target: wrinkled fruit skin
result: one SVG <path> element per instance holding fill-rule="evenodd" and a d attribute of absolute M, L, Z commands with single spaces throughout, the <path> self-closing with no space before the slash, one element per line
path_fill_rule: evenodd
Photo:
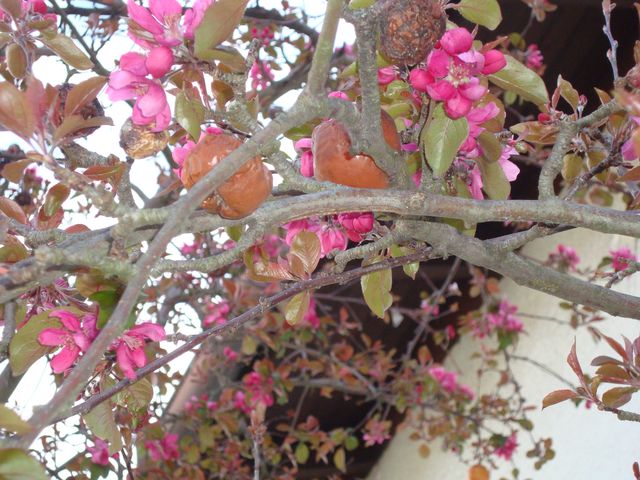
<path fill-rule="evenodd" d="M 439 0 L 384 0 L 379 21 L 379 25 L 381 34 L 380 51 L 384 57 L 392 63 L 400 66 L 417 64 L 424 61 L 437 42 L 444 33 L 446 26 L 446 17 L 439 4 Z"/>
<path fill-rule="evenodd" d="M 128 119 L 122 127 L 120 133 L 120 146 L 124 149 L 128 156 L 134 159 L 141 159 L 153 156 L 163 150 L 168 143 L 170 137 L 168 131 L 156 132 L 152 132 L 150 127 L 137 125 L 133 124 L 132 120 Z"/>
<path fill-rule="evenodd" d="M 378 167 L 370 156 L 363 154 L 353 156 L 350 152 L 351 142 L 346 129 L 338 122 L 334 120 L 328 120 L 314 129 L 313 136 L 314 175 L 318 180 L 331 182 L 357 188 L 364 188 L 383 189 L 389 187 L 389 180 L 386 174 Z M 381 116 L 384 138 L 390 147 L 399 151 L 401 147 L 401 141 L 396 129 L 394 121 L 386 112 L 382 111 Z"/>
<path fill-rule="evenodd" d="M 229 219 L 238 219 L 248 216 L 258 208 L 268 197 L 271 193 L 273 184 L 272 174 L 262 162 L 260 157 L 254 157 L 239 170 L 215 192 L 203 202 L 202 207 L 208 211 Z M 226 134 L 209 135 L 202 139 L 186 158 L 182 169 L 182 181 L 188 190 L 201 178 L 243 143 L 232 135 Z"/>

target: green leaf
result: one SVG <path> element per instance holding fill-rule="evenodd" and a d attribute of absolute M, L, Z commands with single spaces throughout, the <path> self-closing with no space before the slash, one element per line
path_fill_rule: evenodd
<path fill-rule="evenodd" d="M 571 83 L 563 79 L 561 75 L 558 77 L 558 81 L 557 85 L 559 89 L 560 95 L 570 104 L 575 113 L 579 105 L 579 94 L 577 90 L 573 87 Z"/>
<path fill-rule="evenodd" d="M 25 451 L 18 449 L 2 449 L 0 452 L 0 480 L 47 480 L 47 476 L 43 467 L 37 460 L 28 455 Z"/>
<path fill-rule="evenodd" d="M 233 71 L 240 73 L 245 71 L 246 67 L 246 60 L 236 49 L 225 46 L 218 46 L 220 47 L 210 50 L 207 54 L 207 61 L 219 61 Z"/>
<path fill-rule="evenodd" d="M 216 0 L 206 11 L 202 21 L 195 31 L 195 44 L 194 51 L 197 58 L 208 61 L 212 58 L 212 50 L 228 38 L 229 38 L 242 19 L 248 0 Z"/>
<path fill-rule="evenodd" d="M 199 140 L 201 132 L 201 126 L 205 118 L 205 109 L 201 102 L 188 96 L 186 92 L 182 91 L 176 96 L 175 112 L 176 118 L 178 122 L 189 134 L 196 142 Z"/>
<path fill-rule="evenodd" d="M 485 158 L 490 162 L 494 162 L 498 161 L 502 153 L 502 147 L 498 139 L 491 132 L 485 131 L 480 134 L 478 138 L 478 142 L 482 148 Z"/>
<path fill-rule="evenodd" d="M 354 10 L 362 9 L 367 8 L 375 4 L 376 0 L 351 0 L 348 7 L 349 9 Z"/>
<path fill-rule="evenodd" d="M 286 321 L 291 325 L 296 325 L 304 316 L 308 310 L 311 296 L 309 291 L 305 291 L 294 296 L 287 304 L 284 312 Z"/>
<path fill-rule="evenodd" d="M 52 311 L 45 311 L 30 318 L 26 325 L 19 329 L 10 344 L 9 353 L 9 358 L 12 371 L 14 376 L 20 375 L 26 372 L 30 366 L 43 356 L 55 350 L 55 347 L 42 346 L 37 339 L 40 332 L 48 328 L 61 328 L 61 323 L 57 319 L 48 317 Z"/>
<path fill-rule="evenodd" d="M 290 253 L 300 259 L 306 273 L 310 274 L 314 272 L 320 259 L 321 253 L 321 244 L 317 235 L 309 231 L 303 230 L 296 234 L 291 245 Z"/>
<path fill-rule="evenodd" d="M 391 294 L 392 280 L 392 274 L 391 269 L 381 270 L 361 277 L 361 285 L 364 299 L 367 304 L 373 313 L 383 319 L 386 311 L 393 303 L 393 299 Z"/>
<path fill-rule="evenodd" d="M 464 18 L 471 22 L 485 27 L 491 30 L 495 30 L 498 27 L 502 20 L 502 15 L 500 7 L 497 0 L 461 0 L 456 8 Z"/>
<path fill-rule="evenodd" d="M 408 247 L 404 247 L 396 245 L 392 245 L 390 249 L 391 254 L 393 258 L 397 258 L 409 255 L 416 252 L 415 250 Z M 420 267 L 420 262 L 415 262 L 413 263 L 403 265 L 403 270 L 406 275 L 414 280 Z"/>
<path fill-rule="evenodd" d="M 25 434 L 31 431 L 32 427 L 15 412 L 5 405 L 0 404 L 0 429 L 2 429 L 21 435 Z"/>
<path fill-rule="evenodd" d="M 142 410 L 146 410 L 149 406 L 153 398 L 153 388 L 150 382 L 145 377 L 130 386 L 123 391 L 124 397 L 124 402 L 127 407 L 135 411 Z"/>
<path fill-rule="evenodd" d="M 509 55 L 505 55 L 507 63 L 506 67 L 500 71 L 488 77 L 490 81 L 499 87 L 505 90 L 513 92 L 519 95 L 524 99 L 538 105 L 546 104 L 549 100 L 548 93 L 545 84 L 539 75 Z"/>
<path fill-rule="evenodd" d="M 431 167 L 436 176 L 442 176 L 448 170 L 452 163 L 458 150 L 468 136 L 469 128 L 466 118 L 462 118 L 455 120 L 449 118 L 446 114 L 443 106 L 440 103 L 436 108 L 427 128 L 423 131 L 421 141 L 425 154 L 428 163 Z"/>
<path fill-rule="evenodd" d="M 94 65 L 92 61 L 78 48 L 71 38 L 58 33 L 54 30 L 49 29 L 41 32 L 42 36 L 38 39 L 54 52 L 66 63 L 70 66 L 79 70 L 86 70 L 91 69 Z"/>
<path fill-rule="evenodd" d="M 102 329 L 109 319 L 119 300 L 120 296 L 115 290 L 104 290 L 91 294 L 88 298 L 93 301 L 97 302 L 100 306 L 98 314 L 97 324 L 97 328 Z"/>
<path fill-rule="evenodd" d="M 98 405 L 88 412 L 82 415 L 83 420 L 94 435 L 104 440 L 109 442 L 109 451 L 111 455 L 122 449 L 122 439 L 115 420 L 114 413 L 112 409 L 112 405 L 109 400 Z"/>
<path fill-rule="evenodd" d="M 14 85 L 3 81 L 0 85 L 0 125 L 27 140 L 32 136 L 35 130 L 35 116 L 32 108 L 25 93 L 17 89 Z"/>
<path fill-rule="evenodd" d="M 310 454 L 310 452 L 308 446 L 304 443 L 299 443 L 296 448 L 295 453 L 295 458 L 297 463 L 300 464 L 304 464 L 308 461 Z"/>
<path fill-rule="evenodd" d="M 335 453 L 333 458 L 334 464 L 338 470 L 343 471 L 341 472 L 346 473 L 347 469 L 346 468 L 346 453 L 344 448 L 339 448 Z"/>
<path fill-rule="evenodd" d="M 497 162 L 490 163 L 485 158 L 480 158 L 477 162 L 481 171 L 483 183 L 483 189 L 492 200 L 504 200 L 509 197 L 511 190 L 511 186 L 505 175 L 501 165 Z"/>

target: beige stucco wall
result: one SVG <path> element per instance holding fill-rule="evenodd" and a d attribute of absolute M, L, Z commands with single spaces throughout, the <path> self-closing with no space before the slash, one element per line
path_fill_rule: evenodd
<path fill-rule="evenodd" d="M 640 423 L 619 422 L 612 414 L 574 407 L 570 402 L 541 411 L 537 409 L 531 416 L 536 426 L 534 432 L 536 437 L 553 437 L 557 457 L 537 473 L 524 455 L 526 448 L 520 448 L 514 458 L 521 471 L 521 477 L 548 480 L 582 479 L 623 480 L 633 478 L 630 467 L 634 461 L 640 461 Z M 544 363 L 566 378 L 576 381 L 565 361 L 575 335 L 578 343 L 578 355 L 583 366 L 588 372 L 590 360 L 596 355 L 609 353 L 606 343 L 595 344 L 585 328 L 575 331 L 569 327 L 545 321 L 524 319 L 527 333 L 518 345 L 517 353 Z M 434 444 L 430 458 L 424 459 L 418 455 L 416 444 L 408 439 L 410 431 L 406 430 L 393 439 L 378 465 L 370 475 L 369 480 L 463 480 L 467 478 L 467 469 L 454 455 L 443 452 Z M 561 243 L 574 247 L 582 259 L 581 265 L 596 265 L 606 251 L 627 245 L 640 254 L 639 242 L 629 238 L 596 234 L 580 230 L 576 230 L 539 240 L 526 247 L 524 254 L 543 260 Z M 567 319 L 567 312 L 559 308 L 557 299 L 544 294 L 520 287 L 505 279 L 502 283 L 504 293 L 522 312 Z M 525 396 L 535 405 L 539 406 L 543 397 L 552 390 L 565 387 L 557 380 L 529 363 L 514 362 L 514 371 L 522 383 Z M 445 364 L 448 368 L 458 371 L 464 383 L 478 387 L 470 356 L 476 346 L 472 339 L 465 339 L 454 347 Z M 633 339 L 640 334 L 640 322 L 619 318 L 610 318 L 597 326 L 605 333 L 616 338 L 623 334 Z M 626 280 L 615 289 L 640 296 L 640 273 Z M 504 469 L 492 473 L 491 479 L 498 479 L 502 475 L 510 478 L 511 465 L 502 462 Z M 640 412 L 640 402 L 635 401 L 624 408 Z"/>

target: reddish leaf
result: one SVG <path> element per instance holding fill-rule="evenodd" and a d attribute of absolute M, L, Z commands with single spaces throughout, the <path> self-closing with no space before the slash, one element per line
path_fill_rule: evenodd
<path fill-rule="evenodd" d="M 315 233 L 304 230 L 302 230 L 295 236 L 291 245 L 291 254 L 294 255 L 300 259 L 304 267 L 306 273 L 311 274 L 316 268 L 320 259 L 321 249 L 320 241 L 318 237 Z"/>
<path fill-rule="evenodd" d="M 571 390 L 565 389 L 552 392 L 545 396 L 542 403 L 542 409 L 546 408 L 550 406 L 564 401 L 578 397 L 577 393 Z"/>
<path fill-rule="evenodd" d="M 78 131 L 84 129 L 102 126 L 105 125 L 113 125 L 112 119 L 105 117 L 96 117 L 85 119 L 80 115 L 72 115 L 65 118 L 61 125 L 56 129 L 53 135 L 53 139 L 54 143 L 58 143 L 65 138 Z"/>
<path fill-rule="evenodd" d="M 20 18 L 22 11 L 22 4 L 21 0 L 0 0 L 0 8 L 14 18 Z"/>
<path fill-rule="evenodd" d="M 574 340 L 570 353 L 567 358 L 567 361 L 569 365 L 576 374 L 583 385 L 585 384 L 584 375 L 577 356 L 576 349 L 576 341 Z"/>
<path fill-rule="evenodd" d="M 87 70 L 93 67 L 93 62 L 77 47 L 72 39 L 64 35 L 60 34 L 54 29 L 50 29 L 41 32 L 42 36 L 38 39 L 53 51 L 67 64 L 79 70 Z"/>
<path fill-rule="evenodd" d="M 617 180 L 621 181 L 640 181 L 640 166 L 634 168 L 629 171 L 624 175 Z"/>
<path fill-rule="evenodd" d="M 14 201 L 4 197 L 0 197 L 0 212 L 4 213 L 8 217 L 13 219 L 23 224 L 27 224 L 27 218 L 22 208 Z"/>
<path fill-rule="evenodd" d="M 91 231 L 91 229 L 85 225 L 81 224 L 75 224 L 66 228 L 64 231 L 71 234 L 82 233 Z"/>
<path fill-rule="evenodd" d="M 91 180 L 94 181 L 106 181 L 115 183 L 119 183 L 120 178 L 124 171 L 124 163 L 119 163 L 114 165 L 98 166 L 89 167 L 89 168 L 85 170 L 83 174 Z"/>
<path fill-rule="evenodd" d="M 28 139 L 33 135 L 35 128 L 35 116 L 31 106 L 25 94 L 19 90 L 13 85 L 7 82 L 2 82 L 0 85 L 0 125 L 15 133 L 24 139 Z"/>
<path fill-rule="evenodd" d="M 69 92 L 66 99 L 64 111 L 64 116 L 70 116 L 80 111 L 85 106 L 94 100 L 98 95 L 108 80 L 106 77 L 96 76 L 98 77 L 93 77 L 73 87 Z"/>
<path fill-rule="evenodd" d="M 67 186 L 61 183 L 58 183 L 49 189 L 46 195 L 44 205 L 43 204 L 44 214 L 48 217 L 52 217 L 62 205 L 69 196 L 70 190 Z"/>
<path fill-rule="evenodd" d="M 48 216 L 45 212 L 43 207 L 38 211 L 37 222 L 37 226 L 39 230 L 47 230 L 55 228 L 59 226 L 62 221 L 65 212 L 61 209 L 57 209 L 52 216 Z"/>
<path fill-rule="evenodd" d="M 616 387 L 609 390 L 603 394 L 602 399 L 603 403 L 607 406 L 613 408 L 618 408 L 624 405 L 630 401 L 633 393 L 635 393 L 638 389 L 631 387 Z"/>
<path fill-rule="evenodd" d="M 6 165 L 2 168 L 1 175 L 6 179 L 13 183 L 18 183 L 21 181 L 24 171 L 33 160 L 25 159 L 15 161 L 10 163 Z"/>

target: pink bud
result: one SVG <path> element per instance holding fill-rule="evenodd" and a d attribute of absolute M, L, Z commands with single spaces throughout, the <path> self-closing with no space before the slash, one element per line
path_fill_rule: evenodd
<path fill-rule="evenodd" d="M 386 67 L 378 70 L 378 83 L 381 85 L 388 85 L 396 79 L 397 75 L 394 67 Z"/>
<path fill-rule="evenodd" d="M 506 59 L 502 52 L 495 50 L 490 50 L 484 54 L 485 64 L 482 72 L 484 75 L 488 75 L 493 74 L 503 69 L 506 65 Z"/>
<path fill-rule="evenodd" d="M 417 90 L 422 92 L 426 92 L 428 86 L 434 83 L 434 79 L 432 75 L 426 70 L 422 69 L 415 69 L 411 71 L 409 78 L 409 82 L 413 88 Z"/>
<path fill-rule="evenodd" d="M 150 74 L 155 78 L 159 78 L 166 74 L 172 67 L 174 60 L 172 51 L 167 47 L 162 46 L 160 47 L 155 47 L 150 51 L 146 61 L 146 67 Z"/>
<path fill-rule="evenodd" d="M 328 97 L 331 98 L 335 98 L 340 99 L 345 101 L 349 101 L 349 98 L 347 94 L 343 92 L 338 91 L 334 91 L 334 92 L 329 93 Z"/>
<path fill-rule="evenodd" d="M 464 28 L 459 27 L 448 31 L 444 34 L 440 41 L 442 48 L 451 55 L 456 55 L 467 51 L 471 49 L 473 42 L 473 37 L 469 31 Z"/>
<path fill-rule="evenodd" d="M 300 171 L 303 176 L 309 178 L 313 177 L 314 173 L 314 168 L 313 153 L 310 151 L 305 151 L 301 156 L 301 164 Z"/>

